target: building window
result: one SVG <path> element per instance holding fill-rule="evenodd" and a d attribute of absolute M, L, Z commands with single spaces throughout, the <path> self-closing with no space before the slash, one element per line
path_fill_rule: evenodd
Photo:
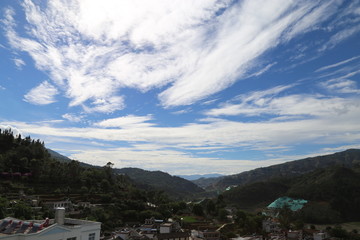
<path fill-rule="evenodd" d="M 67 240 L 76 240 L 76 237 L 71 237 L 73 238 L 67 238 Z"/>
<path fill-rule="evenodd" d="M 89 233 L 89 236 L 88 240 L 95 240 L 95 233 L 91 233 L 90 235 Z"/>

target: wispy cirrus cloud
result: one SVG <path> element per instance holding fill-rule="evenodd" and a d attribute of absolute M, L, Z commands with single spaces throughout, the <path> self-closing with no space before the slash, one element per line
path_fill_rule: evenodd
<path fill-rule="evenodd" d="M 94 139 L 95 140 L 125 142 L 154 143 L 179 149 L 193 150 L 197 147 L 219 147 L 228 148 L 250 146 L 285 146 L 292 143 L 339 143 L 359 140 L 360 132 L 357 120 L 360 116 L 360 98 L 325 97 L 309 95 L 291 95 L 277 97 L 264 101 L 262 108 L 252 102 L 248 102 L 246 107 L 251 108 L 251 114 L 270 114 L 269 118 L 253 122 L 249 121 L 236 121 L 219 118 L 225 114 L 217 113 L 215 118 L 205 118 L 196 123 L 185 124 L 177 127 L 163 127 L 148 123 L 149 116 L 128 116 L 122 119 L 110 119 L 99 122 L 106 128 L 86 127 L 59 128 L 41 124 L 31 124 L 16 122 L 8 122 L 7 125 L 14 125 L 30 134 L 56 136 L 72 138 Z M 241 112 L 237 114 L 249 114 Z"/>
<path fill-rule="evenodd" d="M 63 114 L 62 117 L 67 120 L 71 122 L 81 122 L 84 118 L 84 116 L 82 115 L 75 114 L 65 113 L 67 114 Z"/>
<path fill-rule="evenodd" d="M 332 92 L 341 93 L 360 93 L 360 89 L 357 86 L 357 82 L 352 80 L 346 79 L 332 79 L 321 83 L 321 86 L 328 90 Z"/>
<path fill-rule="evenodd" d="M 73 152 L 69 156 L 78 160 L 95 164 L 101 165 L 102 158 L 116 163 L 118 167 L 125 166 L 135 166 L 150 169 L 164 169 L 170 172 L 190 171 L 186 163 L 191 164 L 193 172 L 209 172 L 218 170 L 220 165 L 224 173 L 235 173 L 261 166 L 279 163 L 279 159 L 275 161 L 243 161 L 244 157 L 211 157 L 204 156 L 204 149 L 223 155 L 225 151 L 240 149 L 256 150 L 261 149 L 266 152 L 276 152 L 280 150 L 286 150 L 294 144 L 344 144 L 359 141 L 360 137 L 360 130 L 357 122 L 360 117 L 360 100 L 350 101 L 340 101 L 336 104 L 329 99 L 310 99 L 298 105 L 293 104 L 302 99 L 298 98 L 287 101 L 280 99 L 284 108 L 293 105 L 292 112 L 280 111 L 284 114 L 308 114 L 312 117 L 305 117 L 278 119 L 274 117 L 270 119 L 256 122 L 245 122 L 233 121 L 220 118 L 203 119 L 197 123 L 186 124 L 177 127 L 145 126 L 141 124 L 147 119 L 139 120 L 140 124 L 133 124 L 130 128 L 124 127 L 124 120 L 128 121 L 130 118 L 118 121 L 111 119 L 102 121 L 108 128 L 82 127 L 62 127 L 52 126 L 48 123 L 5 122 L 6 125 L 15 126 L 23 132 L 33 137 L 42 136 L 46 138 L 56 137 L 59 145 L 59 139 L 64 139 L 69 142 L 76 141 L 70 146 Z M 111 143 L 109 147 L 102 146 L 101 149 L 95 146 L 83 147 L 84 143 L 92 145 L 93 141 L 103 143 Z M 313 104 L 317 104 L 327 109 L 317 114 L 318 108 L 306 109 Z M 298 159 L 294 156 L 286 158 L 280 153 L 282 161 Z M 117 147 L 124 144 L 128 147 Z M 247 167 L 241 166 L 246 163 Z"/>
<path fill-rule="evenodd" d="M 192 104 L 226 88 L 243 77 L 251 74 L 260 57 L 267 51 L 313 29 L 318 25 L 330 18 L 338 9 L 337 1 L 329 1 L 325 3 L 318 1 L 263 1 L 257 0 L 233 2 L 229 0 L 217 1 L 159 1 L 155 3 L 148 1 L 114 1 L 108 0 L 100 4 L 95 1 L 82 1 L 72 0 L 64 2 L 57 0 L 52 0 L 40 6 L 30 0 L 24 0 L 23 7 L 28 21 L 26 34 L 20 34 L 17 30 L 14 10 L 8 9 L 4 18 L 6 34 L 11 46 L 18 50 L 28 52 L 35 62 L 37 68 L 50 74 L 52 82 L 70 101 L 69 106 L 83 106 L 86 112 L 113 112 L 125 108 L 126 104 L 121 89 L 126 88 L 134 88 L 144 92 L 154 88 L 163 89 L 158 95 L 161 104 L 166 107 Z M 269 63 L 262 71 L 254 70 L 258 76 L 273 66 Z"/>
<path fill-rule="evenodd" d="M 330 39 L 323 47 L 318 50 L 320 51 L 324 51 L 328 49 L 332 48 L 339 44 L 341 42 L 345 40 L 354 35 L 360 31 L 360 27 L 359 25 L 349 28 L 345 29 L 339 32 L 338 32 L 330 38 Z"/>
<path fill-rule="evenodd" d="M 319 72 L 335 68 L 343 65 L 358 59 L 360 58 L 360 56 L 356 56 L 351 58 L 335 63 L 335 64 L 328 65 L 320 68 L 315 71 L 315 72 Z"/>
<path fill-rule="evenodd" d="M 22 59 L 18 58 L 14 58 L 13 60 L 16 66 L 19 70 L 21 70 L 23 66 L 27 65 L 26 64 Z"/>
<path fill-rule="evenodd" d="M 98 127 L 113 128 L 122 128 L 141 127 L 147 127 L 155 125 L 147 122 L 153 119 L 151 115 L 144 116 L 140 116 L 128 115 L 129 116 L 125 116 L 116 118 L 108 119 L 95 123 L 94 125 Z"/>
<path fill-rule="evenodd" d="M 160 169 L 164 169 L 171 174 L 195 174 L 200 172 L 229 174 L 236 173 L 236 171 L 244 171 L 253 169 L 259 167 L 259 162 L 248 160 L 225 160 L 218 158 L 195 157 L 191 154 L 176 150 L 166 149 L 158 149 L 150 147 L 146 150 L 141 145 L 136 147 L 104 149 L 80 150 L 70 155 L 71 158 L 76 159 L 87 159 L 87 163 L 98 165 L 104 165 L 109 161 L 105 161 L 105 159 L 111 159 L 117 168 L 130 167 L 135 167 L 154 171 Z M 261 163 L 263 167 L 284 162 L 284 159 L 270 159 Z M 103 158 L 102 162 L 98 161 Z M 192 166 L 189 170 L 188 166 Z M 143 150 L 137 149 L 138 147 Z"/>
<path fill-rule="evenodd" d="M 274 96 L 276 96 L 280 93 L 288 89 L 293 87 L 294 85 L 285 85 L 283 86 L 279 86 L 269 89 L 262 91 L 256 91 L 246 94 L 240 95 L 234 98 L 231 102 L 218 104 L 220 105 L 220 107 L 211 109 L 204 112 L 205 115 L 212 116 L 228 116 L 243 115 L 247 115 L 251 116 L 258 115 L 265 113 L 269 113 L 274 110 L 268 107 L 268 102 L 272 100 Z M 237 102 L 239 103 L 232 103 Z"/>
<path fill-rule="evenodd" d="M 51 84 L 47 81 L 45 81 L 36 87 L 32 89 L 24 96 L 24 100 L 27 102 L 38 105 L 44 105 L 52 103 L 56 101 L 54 97 L 58 94 L 58 90 Z"/>
<path fill-rule="evenodd" d="M 219 107 L 205 111 L 204 114 L 212 117 L 229 116 L 243 116 L 247 117 L 256 116 L 266 116 L 269 120 L 273 119 L 277 121 L 283 119 L 287 121 L 291 119 L 334 118 L 338 115 L 346 114 L 350 111 L 358 112 L 359 108 L 360 100 L 359 96 L 342 97 L 334 95 L 332 96 L 327 96 L 320 94 L 288 94 L 284 93 L 287 89 L 291 89 L 294 85 L 279 86 L 263 91 L 257 91 L 247 94 L 237 96 L 229 102 L 220 104 Z M 337 93 L 360 93 L 355 81 L 340 79 L 333 79 L 321 82 L 320 86 L 330 91 Z"/>

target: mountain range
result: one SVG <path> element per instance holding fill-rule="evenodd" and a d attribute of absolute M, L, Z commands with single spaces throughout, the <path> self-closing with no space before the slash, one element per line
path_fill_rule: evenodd
<path fill-rule="evenodd" d="M 204 194 L 205 190 L 200 187 L 194 183 L 183 178 L 177 176 L 173 176 L 167 173 L 160 171 L 149 171 L 137 168 L 114 168 L 113 170 L 115 173 L 125 175 L 131 179 L 138 188 L 149 190 L 157 190 L 165 192 L 168 195 L 176 199 L 188 199 L 195 198 Z M 61 162 L 71 162 L 71 159 L 56 152 L 50 149 L 47 149 L 51 156 Z M 98 167 L 92 165 L 81 162 L 78 163 L 84 167 Z"/>
<path fill-rule="evenodd" d="M 259 168 L 237 174 L 216 178 L 204 179 L 200 179 L 193 181 L 195 183 L 209 191 L 213 190 L 222 191 L 231 186 L 242 186 L 256 182 L 269 180 L 273 178 L 284 177 L 293 177 L 308 173 L 317 169 L 321 169 L 332 166 L 337 165 L 351 168 L 360 163 L 360 149 L 350 149 L 345 151 L 327 155 L 308 158 L 292 161 L 267 167 Z"/>
<path fill-rule="evenodd" d="M 124 174 L 126 175 L 135 182 L 138 187 L 144 188 L 148 190 L 155 189 L 160 190 L 165 192 L 169 195 L 178 199 L 187 199 L 196 198 L 200 194 L 204 193 L 206 191 L 192 182 L 182 178 L 176 176 L 172 176 L 167 173 L 159 171 L 147 171 L 142 169 L 136 168 L 123 168 L 121 169 L 114 169 L 115 172 L 119 174 Z"/>
<path fill-rule="evenodd" d="M 305 199 L 309 202 L 301 213 L 306 222 L 320 223 L 329 222 L 352 221 L 360 220 L 357 213 L 360 212 L 360 149 L 351 149 L 337 153 L 294 161 L 253 170 L 229 176 L 223 176 L 215 178 L 202 178 L 197 180 L 209 180 L 213 181 L 205 190 L 188 180 L 159 171 L 148 171 L 137 168 L 124 168 L 120 169 L 112 168 L 112 163 L 102 167 L 87 164 L 72 160 L 44 147 L 44 143 L 30 138 L 14 137 L 10 131 L 0 132 L 0 167 L 2 179 L 0 189 L 4 189 L 5 197 L 9 198 L 22 191 L 29 195 L 38 194 L 53 196 L 57 197 L 66 195 L 99 203 L 105 203 L 118 202 L 121 209 L 146 211 L 147 202 L 158 204 L 169 203 L 170 198 L 178 200 L 187 200 L 204 199 L 211 196 L 209 192 L 217 195 L 217 201 L 225 203 L 225 206 L 236 206 L 242 210 L 258 211 L 279 197 L 286 196 Z M 134 216 L 134 212 L 128 212 L 122 219 Z M 168 210 L 172 208 L 171 203 Z"/>
<path fill-rule="evenodd" d="M 224 176 L 225 175 L 214 173 L 216 174 L 204 174 L 200 175 L 202 174 L 186 175 L 177 175 L 177 176 L 187 180 L 193 181 L 203 179 L 212 178 L 216 178 Z"/>
<path fill-rule="evenodd" d="M 255 193 L 259 187 L 259 193 L 268 192 L 266 200 L 272 199 L 279 195 L 284 194 L 290 189 L 272 179 L 292 179 L 314 171 L 334 166 L 339 166 L 347 168 L 352 168 L 360 164 L 360 149 L 350 149 L 345 151 L 327 155 L 308 158 L 292 161 L 281 164 L 256 169 L 228 176 L 208 175 L 193 175 L 173 176 L 167 173 L 159 171 L 148 171 L 137 168 L 131 168 L 113 169 L 116 173 L 127 175 L 138 187 L 149 190 L 152 189 L 160 190 L 177 199 L 188 199 L 205 196 L 212 196 L 206 193 L 212 192 L 213 193 L 223 192 L 227 189 L 245 186 L 244 192 L 249 186 Z M 50 150 L 49 152 L 53 157 L 62 161 L 71 161 L 70 159 Z M 197 178 L 199 179 L 190 181 L 184 178 L 192 179 Z M 92 166 L 85 163 L 84 166 Z M 212 176 L 207 179 L 206 176 Z M 270 189 L 270 192 L 265 189 Z"/>

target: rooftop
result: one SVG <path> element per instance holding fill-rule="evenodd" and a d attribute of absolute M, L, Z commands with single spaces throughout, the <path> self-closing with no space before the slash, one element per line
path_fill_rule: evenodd
<path fill-rule="evenodd" d="M 301 210 L 308 201 L 303 199 L 295 199 L 288 197 L 282 197 L 275 200 L 275 201 L 268 205 L 268 208 L 279 209 L 280 209 L 286 206 L 290 208 L 293 211 Z"/>
<path fill-rule="evenodd" d="M 7 218 L 0 220 L 0 238 L 10 235 L 23 234 L 31 234 L 35 233 L 40 232 L 57 224 L 54 219 L 36 220 L 20 220 L 15 218 L 7 217 Z M 76 228 L 82 225 L 87 225 L 98 224 L 100 223 L 96 222 L 76 219 L 66 218 L 65 217 L 63 226 L 70 228 Z"/>

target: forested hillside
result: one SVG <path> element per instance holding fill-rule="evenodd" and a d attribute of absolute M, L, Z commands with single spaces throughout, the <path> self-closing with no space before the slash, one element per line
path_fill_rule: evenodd
<path fill-rule="evenodd" d="M 360 217 L 358 214 L 360 211 L 360 166 L 356 165 L 352 169 L 341 166 L 334 166 L 322 169 L 318 169 L 310 173 L 295 177 L 282 177 L 263 182 L 259 182 L 237 187 L 223 193 L 224 199 L 228 204 L 232 204 L 244 209 L 250 210 L 260 209 L 266 206 L 276 199 L 283 196 L 305 199 L 309 201 L 305 208 L 300 212 L 298 217 L 303 219 L 304 222 L 323 223 L 349 221 L 359 221 Z"/>
<path fill-rule="evenodd" d="M 76 217 L 82 217 L 103 222 L 102 226 L 105 230 L 121 225 L 125 222 L 137 221 L 141 222 L 146 218 L 153 216 L 161 218 L 171 217 L 172 213 L 179 209 L 178 203 L 172 201 L 163 193 L 154 189 L 147 191 L 137 188 L 132 181 L 126 175 L 113 173 L 111 162 L 102 167 L 84 167 L 76 160 L 60 162 L 52 158 L 45 147 L 43 142 L 26 137 L 16 136 L 9 130 L 0 130 L 0 171 L 1 175 L 0 188 L 0 219 L 6 216 L 12 216 L 23 219 L 41 219 L 52 216 L 53 212 L 44 205 L 46 201 L 61 201 L 67 199 L 75 204 L 79 202 L 89 202 L 93 204 L 97 204 L 97 208 L 82 208 L 78 209 Z M 37 199 L 42 210 L 32 210 L 32 199 Z"/>
<path fill-rule="evenodd" d="M 115 172 L 127 175 L 130 178 L 140 187 L 148 189 L 156 189 L 161 190 L 174 197 L 178 199 L 190 199 L 197 196 L 205 191 L 192 182 L 179 177 L 168 175 L 170 174 L 159 171 L 148 171 L 136 168 L 124 168 L 122 169 L 115 169 Z"/>
<path fill-rule="evenodd" d="M 290 177 L 299 176 L 303 174 L 308 173 L 316 169 L 326 168 L 330 166 L 339 165 L 346 167 L 351 167 L 355 165 L 360 163 L 360 149 L 350 149 L 345 151 L 328 155 L 320 156 L 298 160 L 288 162 L 281 164 L 260 168 L 254 170 L 248 171 L 233 175 L 223 177 L 206 182 L 211 185 L 206 186 L 208 190 L 223 190 L 230 186 L 237 185 L 241 186 L 259 181 L 264 181 L 269 180 L 276 177 Z M 203 181 L 202 184 L 207 183 Z"/>

